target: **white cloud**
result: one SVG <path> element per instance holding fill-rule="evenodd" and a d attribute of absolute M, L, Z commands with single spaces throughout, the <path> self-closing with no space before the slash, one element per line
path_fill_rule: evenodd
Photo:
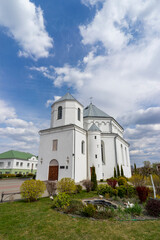
<path fill-rule="evenodd" d="M 37 154 L 38 149 L 38 145 L 39 139 L 38 132 L 41 125 L 41 123 L 37 121 L 34 121 L 38 124 L 36 124 L 30 121 L 28 121 L 18 118 L 16 112 L 14 108 L 9 106 L 5 101 L 1 100 L 0 101 L 0 152 L 7 150 L 13 149 L 17 150 L 24 151 L 26 150 L 31 152 Z"/>
<path fill-rule="evenodd" d="M 0 123 L 3 123 L 7 118 L 11 118 L 16 117 L 16 113 L 14 108 L 13 107 L 9 107 L 7 103 L 5 101 L 1 100 L 0 101 Z"/>
<path fill-rule="evenodd" d="M 94 0 L 83 0 L 82 2 L 87 6 L 93 6 L 100 2 L 104 5 L 97 11 L 92 21 L 86 25 L 80 26 L 80 31 L 82 38 L 82 44 L 89 44 L 91 50 L 77 66 L 73 66 L 66 64 L 62 67 L 57 68 L 53 66 L 48 67 L 45 71 L 48 78 L 53 79 L 54 85 L 59 87 L 66 83 L 77 90 L 77 98 L 84 104 L 89 101 L 89 97 L 93 96 L 93 102 L 99 107 L 109 114 L 120 119 L 124 125 L 130 126 L 126 132 L 126 136 L 131 144 L 131 153 L 141 152 L 141 160 L 157 159 L 159 152 L 159 148 L 157 144 L 159 131 L 159 122 L 160 84 L 160 70 L 159 66 L 160 58 L 160 2 L 157 0 L 143 1 L 145 0 L 106 0 L 102 1 Z M 134 161 L 139 155 L 132 155 Z M 145 159 L 146 155 L 149 159 Z"/>
<path fill-rule="evenodd" d="M 17 1 L 9 0 L 1 0 L 0 7 L 0 25 L 8 29 L 8 35 L 17 41 L 21 48 L 19 52 L 19 56 L 32 57 L 36 59 L 49 56 L 49 51 L 53 46 L 53 40 L 48 34 L 45 28 L 43 14 L 41 7 L 36 7 L 34 3 L 29 0 L 15 0 Z"/>

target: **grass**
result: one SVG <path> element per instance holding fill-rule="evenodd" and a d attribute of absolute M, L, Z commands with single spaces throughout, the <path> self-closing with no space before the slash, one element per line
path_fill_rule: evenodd
<path fill-rule="evenodd" d="M 125 222 L 113 221 L 105 220 L 107 221 L 98 221 L 85 218 L 72 217 L 68 215 L 60 213 L 52 209 L 51 210 L 52 203 L 49 198 L 43 198 L 36 202 L 29 203 L 21 201 L 17 202 L 6 203 L 0 204 L 0 240 L 63 240 L 78 240 L 82 239 L 85 240 L 96 239 L 100 240 L 104 239 L 113 240 L 120 240 L 124 239 L 137 240 L 141 239 L 150 240 L 159 240 L 160 230 L 160 221 L 145 221 L 137 222 L 129 221 Z M 87 194 L 83 192 L 82 193 L 74 195 L 74 199 L 79 199 L 83 198 L 92 197 L 96 195 L 94 192 Z"/>

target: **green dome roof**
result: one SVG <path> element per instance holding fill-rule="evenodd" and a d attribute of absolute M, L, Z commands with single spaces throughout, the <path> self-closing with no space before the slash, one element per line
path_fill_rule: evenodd
<path fill-rule="evenodd" d="M 83 114 L 84 119 L 86 117 L 97 117 L 102 118 L 100 117 L 105 118 L 111 117 L 110 116 L 101 110 L 91 103 L 90 104 L 90 105 L 85 108 Z"/>

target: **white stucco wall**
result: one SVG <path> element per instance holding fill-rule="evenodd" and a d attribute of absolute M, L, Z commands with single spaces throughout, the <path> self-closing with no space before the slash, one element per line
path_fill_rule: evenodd
<path fill-rule="evenodd" d="M 119 166 L 121 170 L 121 165 L 122 165 L 124 173 L 125 176 L 129 178 L 130 176 L 131 178 L 131 170 L 130 161 L 129 152 L 129 148 L 128 144 L 125 143 L 122 139 L 118 138 L 116 139 L 117 153 L 117 161 L 119 165 Z"/>
<path fill-rule="evenodd" d="M 40 137 L 39 154 L 39 163 L 37 171 L 37 176 L 36 178 L 40 180 L 48 180 L 49 166 L 50 161 L 54 159 L 58 161 L 59 166 L 58 175 L 58 180 L 64 177 L 67 177 L 72 178 L 72 161 L 73 155 L 72 157 L 73 151 L 73 128 L 59 128 L 55 130 L 46 131 L 42 133 L 41 133 Z M 53 145 L 53 140 L 58 140 L 58 146 L 57 151 L 53 151 L 52 149 Z M 65 168 L 60 170 L 60 166 L 65 166 Z M 69 160 L 69 163 L 67 163 L 67 156 Z M 68 169 L 66 169 L 66 166 L 68 166 Z M 42 163 L 41 165 L 41 161 L 42 159 Z"/>
<path fill-rule="evenodd" d="M 102 165 L 101 148 L 101 139 L 100 132 L 90 132 L 89 130 L 88 135 L 88 169 L 89 167 L 88 171 L 89 179 L 91 179 L 91 171 L 90 169 L 93 165 L 95 168 L 96 173 L 97 177 L 97 181 L 98 180 L 102 179 Z"/>
<path fill-rule="evenodd" d="M 114 168 L 116 165 L 115 147 L 114 140 L 114 136 L 112 135 L 102 134 L 101 138 L 103 141 L 105 145 L 105 164 L 102 165 L 102 171 L 103 179 L 107 179 L 108 178 L 113 177 L 114 173 Z"/>
<path fill-rule="evenodd" d="M 81 130 L 77 128 L 75 130 L 75 174 L 73 175 L 76 183 L 83 180 L 87 178 L 87 159 L 86 161 L 87 151 L 86 134 L 87 133 L 83 130 Z M 82 141 L 84 141 L 84 153 L 82 153 Z"/>
<path fill-rule="evenodd" d="M 83 128 L 83 106 L 81 105 L 76 101 L 70 101 L 68 100 L 66 101 L 59 102 L 55 103 L 52 107 L 51 120 L 51 128 L 62 126 L 70 124 L 74 124 L 82 128 Z M 62 119 L 57 119 L 58 117 L 58 107 L 59 107 L 62 106 Z M 78 108 L 80 109 L 81 113 L 80 122 L 78 119 Z"/>

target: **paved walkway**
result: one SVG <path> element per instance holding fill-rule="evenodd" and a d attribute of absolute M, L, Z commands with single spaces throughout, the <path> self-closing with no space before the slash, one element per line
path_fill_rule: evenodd
<path fill-rule="evenodd" d="M 20 187 L 25 180 L 29 180 L 27 179 L 3 179 L 5 180 L 0 180 L 0 199 L 1 201 L 1 196 L 2 192 L 7 193 L 13 193 L 20 192 Z M 21 195 L 20 194 L 16 194 L 16 195 L 11 196 L 12 200 L 17 200 L 21 199 Z M 10 200 L 10 199 L 9 195 L 7 195 L 3 197 L 4 200 L 2 201 L 6 201 Z M 44 194 L 43 193 L 43 197 L 49 196 L 48 195 L 47 191 L 46 190 Z"/>

